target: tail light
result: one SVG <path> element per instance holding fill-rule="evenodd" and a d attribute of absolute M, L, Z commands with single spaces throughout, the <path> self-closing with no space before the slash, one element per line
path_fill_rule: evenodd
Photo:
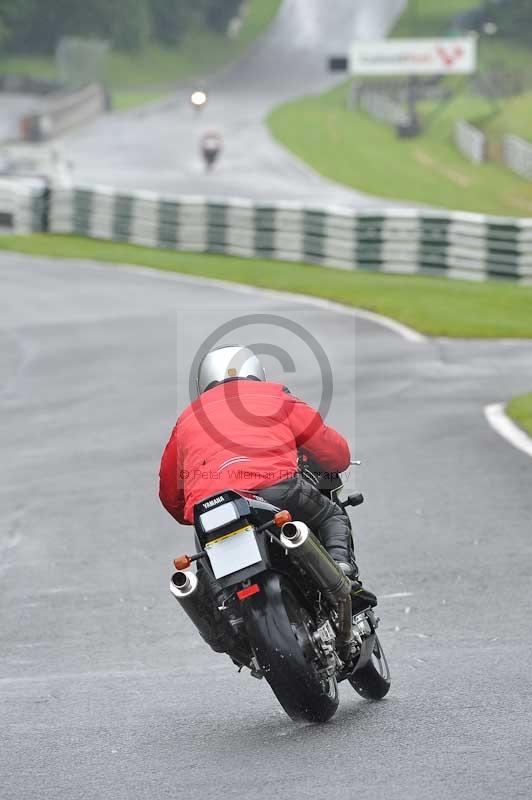
<path fill-rule="evenodd" d="M 251 584 L 251 585 L 240 590 L 236 593 L 239 600 L 243 600 L 251 596 L 260 592 L 260 586 L 257 584 Z"/>

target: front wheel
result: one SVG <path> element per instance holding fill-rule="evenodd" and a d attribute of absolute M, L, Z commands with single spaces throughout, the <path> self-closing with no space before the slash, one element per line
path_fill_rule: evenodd
<path fill-rule="evenodd" d="M 373 633 L 368 642 L 371 648 L 366 661 L 361 667 L 355 670 L 351 677 L 349 677 L 349 681 L 357 693 L 366 699 L 379 700 L 386 696 L 391 686 L 391 680 L 390 673 L 386 658 L 379 640 L 377 634 Z"/>
<path fill-rule="evenodd" d="M 262 584 L 261 591 L 245 601 L 244 613 L 249 640 L 260 669 L 286 713 L 294 720 L 305 720 L 315 722 L 325 722 L 333 716 L 337 709 L 339 701 L 337 681 L 335 675 L 328 675 L 312 640 L 314 625 L 312 617 L 289 580 L 281 575 L 269 573 Z"/>

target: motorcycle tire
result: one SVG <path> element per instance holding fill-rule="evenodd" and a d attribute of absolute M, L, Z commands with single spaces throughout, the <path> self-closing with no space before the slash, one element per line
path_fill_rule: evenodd
<path fill-rule="evenodd" d="M 391 685 L 391 681 L 389 669 L 385 655 L 376 633 L 373 634 L 374 640 L 373 645 L 369 659 L 361 668 L 355 670 L 353 674 L 348 680 L 357 693 L 366 699 L 379 700 L 385 697 L 389 691 Z"/>
<path fill-rule="evenodd" d="M 325 722 L 333 716 L 337 709 L 339 701 L 338 686 L 335 676 L 324 677 L 318 670 L 319 657 L 311 637 L 312 616 L 300 599 L 295 587 L 285 576 L 270 573 L 262 583 L 260 592 L 246 600 L 243 608 L 247 632 L 253 652 L 260 668 L 280 704 L 291 719 L 315 722 Z"/>
<path fill-rule="evenodd" d="M 204 150 L 203 153 L 204 159 L 208 167 L 213 166 L 218 157 L 219 152 L 216 150 Z"/>

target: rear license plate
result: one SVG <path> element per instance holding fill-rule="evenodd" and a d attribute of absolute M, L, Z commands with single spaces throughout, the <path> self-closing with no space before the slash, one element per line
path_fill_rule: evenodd
<path fill-rule="evenodd" d="M 248 526 L 209 542 L 204 546 L 209 558 L 215 578 L 220 578 L 262 561 L 253 526 Z"/>

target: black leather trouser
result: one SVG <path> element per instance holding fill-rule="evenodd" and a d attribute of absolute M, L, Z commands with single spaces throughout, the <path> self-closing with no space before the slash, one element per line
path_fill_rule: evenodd
<path fill-rule="evenodd" d="M 263 487 L 256 490 L 257 494 L 273 505 L 289 511 L 293 519 L 305 522 L 315 535 L 316 534 L 333 559 L 339 562 L 350 563 L 353 557 L 353 549 L 351 531 L 348 517 L 340 506 L 327 498 L 313 485 L 299 475 L 269 487 Z"/>

